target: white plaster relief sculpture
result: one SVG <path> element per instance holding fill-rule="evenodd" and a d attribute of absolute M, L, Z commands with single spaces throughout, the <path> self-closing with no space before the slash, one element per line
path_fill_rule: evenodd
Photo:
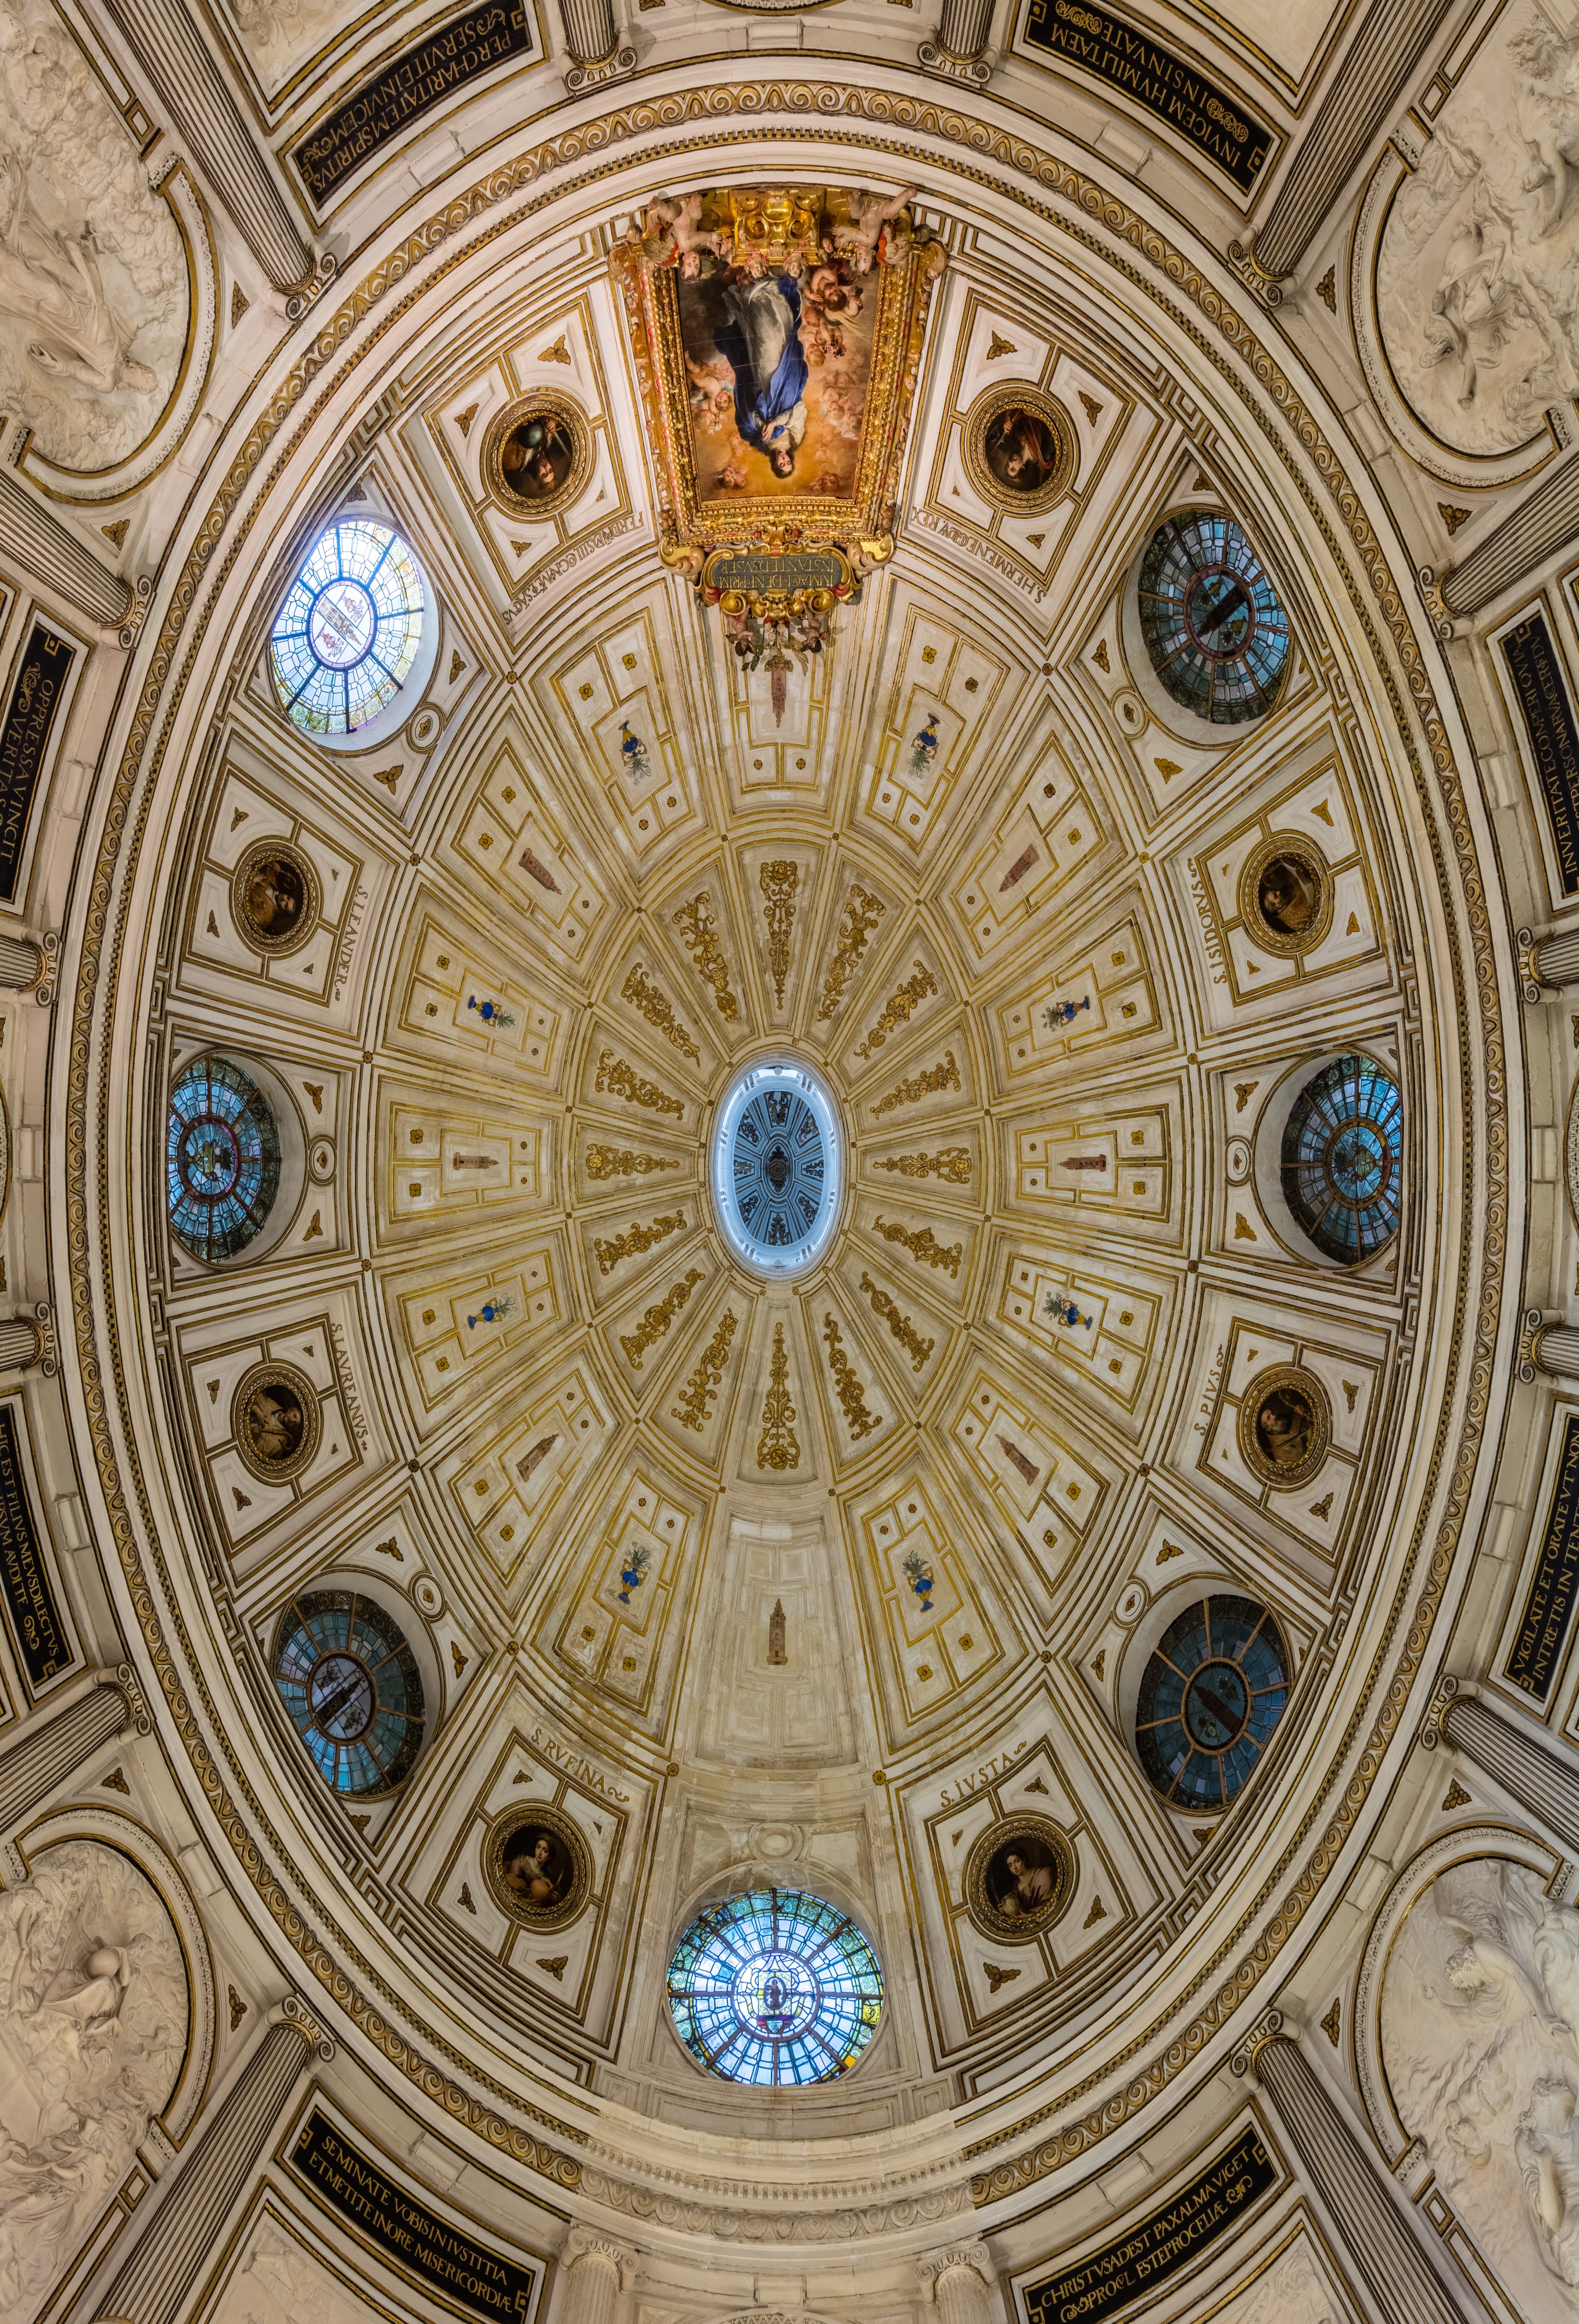
<path fill-rule="evenodd" d="M 278 87 L 298 65 L 308 61 L 346 19 L 346 12 L 331 0 L 234 0 L 237 28 L 264 81 L 271 89 Z"/>
<path fill-rule="evenodd" d="M 244 2263 L 230 2280 L 217 2310 L 215 2324 L 365 2324 L 376 2311 L 346 2295 L 322 2266 L 274 2222 L 267 2219 L 258 2228 Z"/>
<path fill-rule="evenodd" d="M 1303 2238 L 1280 2253 L 1274 2262 L 1222 2310 L 1216 2324 L 1349 2324 L 1348 2310 L 1338 2308 L 1320 2278 L 1309 2248 Z"/>
<path fill-rule="evenodd" d="M 1378 320 L 1385 353 L 1402 393 L 1422 424 L 1445 444 L 1463 453 L 1484 456 L 1510 452 L 1542 431 L 1545 410 L 1579 392 L 1579 39 L 1564 41 L 1531 0 L 1516 0 L 1443 110 L 1415 173 L 1396 196 L 1381 243 L 1376 282 Z"/>
<path fill-rule="evenodd" d="M 28 1882 L 0 1897 L 0 2313 L 15 2324 L 32 2315 L 124 2176 L 152 2118 L 170 2098 L 186 2047 L 189 1998 L 181 1951 L 172 1925 L 151 1884 L 119 1852 L 95 1841 L 78 1840 L 44 1851 Z"/>
<path fill-rule="evenodd" d="M 180 234 L 165 203 L 152 192 L 132 137 L 75 43 L 37 0 L 0 7 L 0 401 L 26 419 L 44 456 L 60 465 L 91 470 L 113 465 L 134 450 L 152 429 L 179 373 L 187 328 L 187 266 Z"/>
<path fill-rule="evenodd" d="M 1579 2316 L 1579 1913 L 1552 1902 L 1529 1869 L 1498 1858 L 1454 1867 L 1440 1875 L 1410 1911 L 1387 1969 L 1380 2012 L 1382 2055 L 1401 2124 L 1424 2141 L 1444 2192 L 1462 2215 L 1517 2310 L 1530 2316 Z"/>

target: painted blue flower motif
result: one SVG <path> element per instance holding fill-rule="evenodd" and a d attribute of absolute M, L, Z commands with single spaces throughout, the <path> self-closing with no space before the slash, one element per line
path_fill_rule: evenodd
<path fill-rule="evenodd" d="M 903 1569 L 913 1591 L 921 1602 L 919 1610 L 924 1613 L 932 1610 L 931 1593 L 936 1582 L 930 1567 L 917 1551 L 910 1551 L 903 1561 Z"/>
<path fill-rule="evenodd" d="M 651 1559 L 649 1551 L 642 1545 L 634 1545 L 629 1552 L 627 1561 L 621 1572 L 622 1587 L 619 1592 L 620 1603 L 630 1604 L 632 1591 L 640 1586 L 646 1577 L 650 1568 Z"/>
<path fill-rule="evenodd" d="M 1078 1003 L 1066 1001 L 1056 1002 L 1044 1010 L 1044 1024 L 1048 1029 L 1052 1030 L 1062 1025 L 1068 1025 L 1081 1010 L 1089 1010 L 1092 1004 L 1088 994 Z"/>
<path fill-rule="evenodd" d="M 1050 1318 L 1065 1328 L 1090 1328 L 1093 1320 L 1090 1316 L 1082 1314 L 1075 1303 L 1061 1292 L 1048 1293 L 1043 1312 Z"/>
<path fill-rule="evenodd" d="M 650 770 L 650 757 L 645 741 L 633 732 L 627 721 L 622 720 L 620 747 L 622 761 L 625 772 L 639 780 L 645 779 Z"/>
<path fill-rule="evenodd" d="M 486 999 L 480 1001 L 474 996 L 468 996 L 466 1006 L 468 1010 L 477 1013 L 485 1023 L 501 1029 L 510 1027 L 514 1021 L 513 1016 L 495 1001 Z"/>
<path fill-rule="evenodd" d="M 508 1296 L 503 1296 L 497 1299 L 491 1299 L 483 1305 L 478 1314 L 467 1315 L 467 1329 L 475 1329 L 479 1322 L 490 1323 L 507 1318 L 512 1311 L 512 1303 Z"/>
<path fill-rule="evenodd" d="M 939 739 L 937 732 L 938 713 L 935 710 L 929 712 L 923 725 L 912 738 L 911 750 L 911 773 L 918 775 L 925 774 L 930 768 L 937 752 Z"/>

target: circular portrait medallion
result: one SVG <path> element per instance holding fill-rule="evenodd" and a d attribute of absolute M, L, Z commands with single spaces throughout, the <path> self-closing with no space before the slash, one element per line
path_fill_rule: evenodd
<path fill-rule="evenodd" d="M 251 1368 L 241 1379 L 232 1401 L 232 1425 L 236 1448 L 246 1468 L 263 1482 L 278 1483 L 297 1475 L 311 1462 L 320 1443 L 322 1425 L 319 1394 L 307 1376 L 291 1365 L 267 1361 Z"/>
<path fill-rule="evenodd" d="M 321 889 L 317 872 L 302 853 L 287 843 L 273 838 L 255 842 L 242 856 L 232 879 L 232 910 L 245 941 L 270 955 L 288 954 L 305 944 L 316 931 L 321 912 Z"/>
<path fill-rule="evenodd" d="M 1309 840 L 1285 832 L 1262 842 L 1245 862 L 1239 881 L 1238 906 L 1241 921 L 1264 949 L 1287 956 L 1297 955 L 1316 947 L 1327 936 L 1333 914 L 1334 883 L 1320 850 Z"/>
<path fill-rule="evenodd" d="M 531 1804 L 501 1817 L 489 1833 L 485 1850 L 485 1871 L 490 1891 L 509 1915 L 533 1931 L 549 1931 L 577 1918 L 591 1896 L 593 1871 L 590 1849 L 577 1826 L 559 1809 Z"/>
<path fill-rule="evenodd" d="M 1039 1936 L 1060 1918 L 1073 1896 L 1076 1880 L 1075 1852 L 1064 1832 L 1043 1816 L 1022 1813 L 990 1827 L 974 1843 L 965 1865 L 965 1891 L 970 1917 L 983 1932 L 996 1939 L 1017 1941 Z"/>
<path fill-rule="evenodd" d="M 972 482 L 990 503 L 1018 514 L 1033 514 L 1047 509 L 1066 492 L 1075 475 L 1079 444 L 1072 420 L 1060 404 L 1039 390 L 1017 383 L 993 388 L 977 401 L 967 416 L 965 432 L 965 462 Z"/>
<path fill-rule="evenodd" d="M 1260 1480 L 1282 1489 L 1302 1485 L 1316 1475 L 1326 1457 L 1331 1440 L 1331 1410 L 1326 1390 L 1313 1374 L 1297 1367 L 1278 1366 L 1258 1375 L 1250 1384 L 1240 1404 L 1237 1431 L 1239 1449 L 1248 1467 Z"/>
<path fill-rule="evenodd" d="M 507 508 L 520 512 L 548 513 L 574 501 L 588 480 L 592 463 L 591 436 L 585 417 L 567 397 L 540 392 L 512 402 L 490 423 L 483 447 L 483 474 L 489 491 Z"/>

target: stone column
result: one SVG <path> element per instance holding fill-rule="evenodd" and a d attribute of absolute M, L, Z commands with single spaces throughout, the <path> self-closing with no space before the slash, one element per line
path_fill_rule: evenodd
<path fill-rule="evenodd" d="M 564 76 L 567 90 L 572 94 L 603 81 L 617 78 L 634 69 L 638 60 L 633 46 L 620 43 L 611 0 L 560 0 L 560 11 L 567 47 L 573 60 Z"/>
<path fill-rule="evenodd" d="M 1539 1327 L 1531 1334 L 1528 1346 L 1528 1361 L 1538 1370 L 1550 1376 L 1579 1379 L 1579 1329 L 1564 1325 Z"/>
<path fill-rule="evenodd" d="M 271 2013 L 270 2023 L 242 2071 L 216 2107 L 198 2141 L 176 2163 L 155 2198 L 146 2227 L 106 2292 L 88 2311 L 106 2324 L 173 2324 L 200 2273 L 222 2247 L 225 2223 L 281 2123 L 303 2069 L 314 2053 L 326 2061 L 334 2055 L 334 2044 L 305 2006 L 292 1995 Z"/>
<path fill-rule="evenodd" d="M 1554 990 L 1579 983 L 1579 932 L 1531 939 L 1524 949 L 1528 976 L 1539 985 Z"/>
<path fill-rule="evenodd" d="M 0 1322 L 0 1372 L 26 1370 L 39 1362 L 51 1342 L 43 1321 L 20 1315 Z"/>
<path fill-rule="evenodd" d="M 1491 1705 L 1458 1692 L 1458 1681 L 1450 1677 L 1441 1680 L 1421 1730 L 1421 1742 L 1429 1749 L 1442 1738 L 1491 1776 L 1547 1829 L 1571 1848 L 1579 1842 L 1579 1766 L 1569 1765 L 1546 1739 L 1528 1732 Z"/>
<path fill-rule="evenodd" d="M 987 2247 L 980 2242 L 954 2246 L 922 2260 L 917 2266 L 925 2305 L 935 2306 L 942 2324 L 993 2324 L 987 2296 L 995 2281 L 995 2271 Z"/>
<path fill-rule="evenodd" d="M 1295 2041 L 1283 2032 L 1280 2014 L 1274 2009 L 1266 2013 L 1232 2062 L 1236 2074 L 1251 2070 L 1271 2100 L 1278 2122 L 1341 2231 L 1351 2263 L 1371 2292 L 1377 2314 L 1387 2324 L 1473 2324 L 1467 2291 L 1459 2300 L 1434 2268 L 1419 2229 L 1372 2146 L 1362 2142 L 1350 2122 L 1322 2084 Z"/>
<path fill-rule="evenodd" d="M 612 2324 L 617 2295 L 633 2285 L 638 2269 L 638 2254 L 616 2239 L 588 2228 L 573 2227 L 560 2255 L 560 2280 L 555 2305 L 555 2324 Z"/>
<path fill-rule="evenodd" d="M 1449 0 L 1388 0 L 1362 10 L 1357 32 L 1341 59 L 1314 116 L 1304 126 L 1267 214 L 1246 242 L 1231 244 L 1229 256 L 1268 304 L 1279 303 L 1280 282 L 1294 272 L 1375 136 L 1387 122 L 1448 10 Z"/>
<path fill-rule="evenodd" d="M 32 578 L 42 582 L 101 628 L 117 631 L 131 622 L 140 595 L 131 583 L 107 570 L 96 557 L 11 470 L 0 466 L 0 540 L 6 554 Z"/>
<path fill-rule="evenodd" d="M 130 1733 L 147 1734 L 152 1726 L 144 1698 L 129 1665 L 96 1672 L 92 1687 L 69 1704 L 33 1720 L 0 1757 L 0 1830 L 10 1829 L 68 1782 L 99 1746 Z"/>
<path fill-rule="evenodd" d="M 919 62 L 928 70 L 983 86 L 989 79 L 992 69 L 985 60 L 993 20 L 993 0 L 945 0 L 936 36 L 921 44 L 918 51 Z"/>
<path fill-rule="evenodd" d="M 9 990 L 30 991 L 41 982 L 44 973 L 45 961 L 42 946 L 31 940 L 0 936 L 0 986 Z"/>
<path fill-rule="evenodd" d="M 316 288 L 335 268 L 327 254 L 317 262 L 268 161 L 218 65 L 195 29 L 198 16 L 179 0 L 107 0 L 108 11 L 122 31 L 163 108 L 200 166 L 215 196 L 225 205 L 272 287 L 293 297 L 289 310 L 298 314 Z"/>
<path fill-rule="evenodd" d="M 1522 582 L 1579 532 L 1579 456 L 1570 455 L 1547 470 L 1512 511 L 1458 563 L 1442 571 L 1428 567 L 1421 574 L 1427 603 L 1444 633 L 1450 633 L 1454 620 L 1472 616 L 1504 591 Z"/>

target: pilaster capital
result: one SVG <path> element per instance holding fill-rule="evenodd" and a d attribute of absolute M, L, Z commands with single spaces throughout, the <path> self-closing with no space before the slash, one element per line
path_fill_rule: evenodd
<path fill-rule="evenodd" d="M 1255 2023 L 1232 2055 L 1231 2066 L 1234 2075 L 1242 2076 L 1254 2070 L 1261 2052 L 1274 2041 L 1291 2039 L 1291 2035 L 1286 2031 L 1283 2015 L 1278 2008 L 1272 2007 L 1266 2010 Z"/>
<path fill-rule="evenodd" d="M 982 54 L 967 57 L 955 54 L 937 39 L 928 39 L 918 46 L 918 59 L 924 70 L 976 87 L 984 87 L 992 76 L 992 66 Z"/>
<path fill-rule="evenodd" d="M 287 2024 L 300 2034 L 312 2052 L 324 2063 L 330 2061 L 336 2054 L 336 2043 L 320 2020 L 296 1994 L 290 1994 L 269 2011 L 267 2020 L 270 2024 Z"/>
<path fill-rule="evenodd" d="M 616 2273 L 621 2291 L 632 2290 L 642 2268 L 642 2255 L 631 2246 L 598 2229 L 579 2226 L 573 2227 L 562 2249 L 561 2262 L 568 2269 L 589 2258 L 608 2264 Z"/>
<path fill-rule="evenodd" d="M 576 61 L 568 68 L 563 77 L 567 92 L 574 97 L 589 88 L 629 75 L 636 69 L 638 60 L 636 49 L 627 42 L 616 42 L 614 47 L 604 58 L 585 61 Z"/>
<path fill-rule="evenodd" d="M 935 2305 L 938 2283 L 945 2275 L 958 2271 L 974 2273 L 987 2289 L 992 2289 L 996 2282 L 996 2273 L 987 2246 L 980 2241 L 956 2245 L 928 2255 L 918 2262 L 917 2272 L 926 2304 Z"/>
<path fill-rule="evenodd" d="M 1259 263 L 1254 255 L 1254 235 L 1250 234 L 1243 241 L 1234 240 L 1230 243 L 1227 254 L 1230 263 L 1260 303 L 1270 309 L 1281 305 L 1288 278 L 1273 275 Z"/>
<path fill-rule="evenodd" d="M 130 1730 L 139 1736 L 145 1736 L 152 1730 L 152 1716 L 139 1680 L 129 1664 L 123 1664 L 113 1669 L 103 1669 L 95 1674 L 96 1684 L 119 1692 L 125 1702 L 126 1724 Z"/>
<path fill-rule="evenodd" d="M 1449 1706 L 1460 1692 L 1460 1682 L 1454 1676 L 1445 1675 L 1439 1678 L 1425 1708 L 1418 1730 L 1418 1739 L 1425 1749 L 1434 1750 L 1443 1739 L 1443 1721 Z"/>

